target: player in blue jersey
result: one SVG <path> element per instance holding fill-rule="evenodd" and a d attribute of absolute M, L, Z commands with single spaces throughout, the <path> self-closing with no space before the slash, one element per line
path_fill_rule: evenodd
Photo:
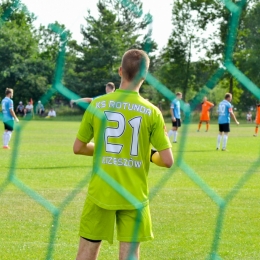
<path fill-rule="evenodd" d="M 228 132 L 230 132 L 230 125 L 229 127 L 230 121 L 230 115 L 231 115 L 236 123 L 237 124 L 239 124 L 233 112 L 231 103 L 230 103 L 232 99 L 232 94 L 228 93 L 225 94 L 225 99 L 222 101 L 220 103 L 218 107 L 218 116 L 219 130 L 219 134 L 217 140 L 217 146 L 216 150 L 219 150 L 222 137 L 223 137 L 222 150 L 222 151 L 226 151 L 227 142 L 228 138 Z"/>
<path fill-rule="evenodd" d="M 5 131 L 3 135 L 3 148 L 6 149 L 10 149 L 9 144 L 11 137 L 13 129 L 14 121 L 15 118 L 16 122 L 19 122 L 19 120 L 16 115 L 14 111 L 13 105 L 13 101 L 11 99 L 13 96 L 13 89 L 7 88 L 5 92 L 6 97 L 3 99 L 1 103 L 2 107 L 3 119 L 4 127 Z"/>
<path fill-rule="evenodd" d="M 173 126 L 171 130 L 170 130 L 168 134 L 168 135 L 170 139 L 173 134 L 173 143 L 177 143 L 177 131 L 180 126 L 181 128 L 181 114 L 180 105 L 180 101 L 182 98 L 182 94 L 181 92 L 177 92 L 176 95 L 176 97 L 171 103 L 170 111 L 172 120 L 172 126 Z"/>

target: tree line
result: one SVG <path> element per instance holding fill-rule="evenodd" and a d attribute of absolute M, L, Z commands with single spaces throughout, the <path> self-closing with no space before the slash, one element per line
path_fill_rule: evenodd
<path fill-rule="evenodd" d="M 127 49 L 136 48 L 147 50 L 151 59 L 150 72 L 161 82 L 175 93 L 181 90 L 185 102 L 189 102 L 204 85 L 218 67 L 223 57 L 230 13 L 220 2 L 212 0 L 174 0 L 172 8 L 172 32 L 165 47 L 159 50 L 157 44 L 150 36 L 149 26 L 152 18 L 151 14 L 142 14 L 142 0 L 123 1 L 119 0 L 100 0 L 97 4 L 98 16 L 94 17 L 89 10 L 86 16 L 85 23 L 80 27 L 84 39 L 80 44 L 72 38 L 72 34 L 68 31 L 68 38 L 63 83 L 66 87 L 80 96 L 97 96 L 104 93 L 105 84 L 110 81 L 114 82 L 117 87 L 121 83 L 117 72 L 120 65 L 122 55 Z M 16 0 L 3 0 L 0 7 L 0 99 L 4 97 L 5 87 L 13 88 L 15 93 L 14 102 L 33 100 L 37 100 L 51 88 L 59 45 L 59 37 L 53 32 L 42 24 L 37 29 L 33 22 L 38 18 L 21 3 L 6 19 L 5 15 Z M 256 0 L 248 0 L 244 9 L 240 23 L 233 58 L 234 64 L 257 85 L 260 85 L 259 61 L 260 57 L 260 3 Z M 232 92 L 234 97 L 233 103 L 239 109 L 247 110 L 257 102 L 256 98 L 227 72 L 209 94 L 209 98 L 214 102 L 218 102 L 222 99 L 225 92 Z M 145 82 L 141 90 L 141 94 L 155 104 L 166 98 Z M 64 99 L 57 92 L 51 99 Z M 55 21 L 57 25 L 65 29 L 65 26 Z M 193 59 L 195 52 L 197 59 Z M 168 105 L 167 98 L 165 105 Z"/>

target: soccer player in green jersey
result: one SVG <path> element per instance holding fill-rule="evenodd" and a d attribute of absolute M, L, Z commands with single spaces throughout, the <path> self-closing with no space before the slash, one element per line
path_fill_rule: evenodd
<path fill-rule="evenodd" d="M 91 103 L 85 113 L 73 147 L 74 153 L 84 155 L 93 156 L 93 167 L 87 195 L 81 219 L 79 232 L 80 238 L 77 260 L 89 259 L 93 260 L 97 259 L 102 239 L 112 243 L 115 223 L 117 228 L 117 238 L 120 242 L 119 255 L 119 260 L 134 259 L 139 259 L 139 252 L 140 242 L 153 239 L 148 194 L 148 184 L 147 177 L 149 169 L 150 161 L 162 167 L 172 167 L 173 159 L 171 148 L 171 143 L 167 135 L 164 121 L 160 110 L 139 95 L 139 90 L 146 76 L 149 66 L 149 59 L 146 53 L 141 50 L 133 49 L 126 52 L 123 56 L 119 73 L 121 80 L 120 87 L 113 93 L 96 98 Z M 151 145 L 158 151 L 150 153 Z M 94 143 L 90 142 L 94 137 Z"/>

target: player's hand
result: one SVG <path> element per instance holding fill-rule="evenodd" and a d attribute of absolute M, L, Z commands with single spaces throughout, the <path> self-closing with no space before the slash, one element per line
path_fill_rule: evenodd
<path fill-rule="evenodd" d="M 172 119 L 173 122 L 176 122 L 176 118 L 174 116 Z"/>
<path fill-rule="evenodd" d="M 15 120 L 18 124 L 19 120 L 16 116 Z"/>
<path fill-rule="evenodd" d="M 239 122 L 237 120 L 236 124 L 239 125 Z"/>

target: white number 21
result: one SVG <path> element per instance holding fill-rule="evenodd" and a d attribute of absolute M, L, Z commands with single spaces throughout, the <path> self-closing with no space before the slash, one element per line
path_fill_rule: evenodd
<path fill-rule="evenodd" d="M 125 130 L 126 126 L 126 122 L 125 117 L 120 113 L 116 112 L 112 112 L 104 111 L 105 115 L 108 121 L 110 121 L 117 122 L 117 126 L 116 128 L 108 127 L 105 129 L 105 140 L 106 150 L 107 152 L 116 153 L 120 153 L 123 147 L 123 145 L 122 144 L 118 144 L 110 143 L 108 141 L 109 137 L 120 138 L 118 137 L 122 136 Z M 135 156 L 139 155 L 138 154 L 138 141 L 140 126 L 142 118 L 143 117 L 135 117 L 128 121 L 128 122 L 132 129 L 131 144 L 131 146 L 130 155 Z M 129 137 L 124 137 L 127 138 Z"/>

